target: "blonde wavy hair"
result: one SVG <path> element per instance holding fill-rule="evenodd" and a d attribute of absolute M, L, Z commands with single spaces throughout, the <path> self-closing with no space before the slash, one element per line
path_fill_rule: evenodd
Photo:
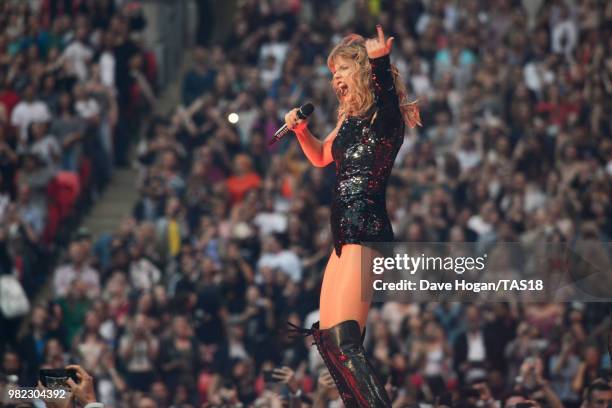
<path fill-rule="evenodd" d="M 327 59 L 327 67 L 333 72 L 336 59 L 341 58 L 353 61 L 356 67 L 352 80 L 354 88 L 345 100 L 340 99 L 340 90 L 335 87 L 332 78 L 331 84 L 340 103 L 338 109 L 338 117 L 342 118 L 350 115 L 363 116 L 368 112 L 374 103 L 374 96 L 371 69 L 365 45 L 365 38 L 356 34 L 350 34 L 342 39 L 332 50 Z M 418 108 L 415 102 L 408 102 L 408 94 L 404 83 L 395 65 L 391 63 L 391 71 L 403 118 L 407 125 L 414 127 L 415 118 L 418 118 Z"/>

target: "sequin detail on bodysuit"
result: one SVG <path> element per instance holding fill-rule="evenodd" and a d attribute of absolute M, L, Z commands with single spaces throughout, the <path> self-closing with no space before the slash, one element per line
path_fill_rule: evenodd
<path fill-rule="evenodd" d="M 340 257 L 343 244 L 369 242 L 393 241 L 393 233 L 386 209 L 385 196 L 387 183 L 393 164 L 403 140 L 404 125 L 394 85 L 388 56 L 370 60 L 375 98 L 375 114 L 364 117 L 350 116 L 344 120 L 332 144 L 332 155 L 336 165 L 336 183 L 334 187 L 331 214 L 331 226 L 336 254 Z"/>

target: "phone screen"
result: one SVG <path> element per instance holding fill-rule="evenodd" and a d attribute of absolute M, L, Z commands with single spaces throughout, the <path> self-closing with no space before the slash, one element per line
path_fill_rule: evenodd
<path fill-rule="evenodd" d="M 72 369 L 41 369 L 39 372 L 39 378 L 41 382 L 44 387 L 52 389 L 57 388 L 64 388 L 68 386 L 67 383 L 68 378 L 72 378 L 76 383 L 77 381 L 76 371 Z"/>

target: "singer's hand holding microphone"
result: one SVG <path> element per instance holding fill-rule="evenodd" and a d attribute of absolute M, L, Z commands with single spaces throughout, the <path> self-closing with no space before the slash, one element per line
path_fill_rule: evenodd
<path fill-rule="evenodd" d="M 307 127 L 308 121 L 308 117 L 300 117 L 300 108 L 294 108 L 285 115 L 285 123 L 290 130 L 297 132 Z"/>
<path fill-rule="evenodd" d="M 293 109 L 286 114 L 284 118 L 286 123 L 275 133 L 274 138 L 270 141 L 270 145 L 281 139 L 283 137 L 290 131 L 297 133 L 299 133 L 307 127 L 308 123 L 307 119 L 312 114 L 314 107 L 312 103 L 307 103 L 298 108 Z"/>

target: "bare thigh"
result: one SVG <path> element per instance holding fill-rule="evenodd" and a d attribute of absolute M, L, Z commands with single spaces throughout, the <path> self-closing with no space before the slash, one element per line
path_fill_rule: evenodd
<path fill-rule="evenodd" d="M 343 246 L 341 256 L 337 257 L 336 252 L 332 252 L 324 273 L 320 301 L 320 328 L 325 329 L 347 320 L 357 320 L 362 330 L 365 326 L 371 302 L 371 282 L 363 279 L 372 279 L 369 274 L 366 278 L 362 273 L 362 256 L 370 253 L 369 249 L 357 244 L 347 244 Z"/>

